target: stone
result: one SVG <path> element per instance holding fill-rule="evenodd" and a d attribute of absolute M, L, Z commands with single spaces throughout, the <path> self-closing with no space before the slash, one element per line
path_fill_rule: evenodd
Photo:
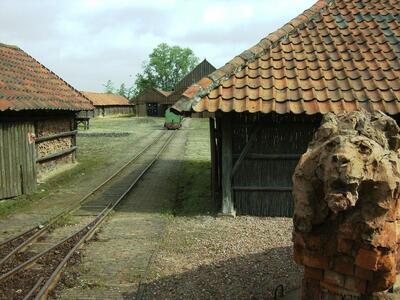
<path fill-rule="evenodd" d="M 345 276 L 336 272 L 328 270 L 327 269 L 324 273 L 324 282 L 328 283 L 329 284 L 341 287 L 344 287 L 344 282 Z"/>
<path fill-rule="evenodd" d="M 352 257 L 344 256 L 339 256 L 335 258 L 334 263 L 334 271 L 335 271 L 342 274 L 350 275 L 354 275 L 354 260 Z"/>
<path fill-rule="evenodd" d="M 369 250 L 361 248 L 358 252 L 356 257 L 355 264 L 360 267 L 365 269 L 370 270 L 376 271 L 378 268 L 378 260 L 380 255 L 378 251 L 379 250 Z"/>
<path fill-rule="evenodd" d="M 369 112 L 360 110 L 336 114 L 330 113 L 324 115 L 320 128 L 315 132 L 313 139 L 299 161 L 293 176 L 294 213 L 293 218 L 294 229 L 293 240 L 295 249 L 301 247 L 301 259 L 297 259 L 298 263 L 305 266 L 304 278 L 320 282 L 323 294 L 325 290 L 333 294 L 353 295 L 358 293 L 363 296 L 369 293 L 386 292 L 394 282 L 398 269 L 400 272 L 400 239 L 397 233 L 400 229 L 399 197 L 400 193 L 400 129 L 395 120 L 379 111 Z M 268 36 L 272 42 L 276 37 Z"/>
<path fill-rule="evenodd" d="M 324 271 L 321 269 L 309 267 L 306 266 L 304 269 L 304 277 L 307 279 L 318 280 L 322 280 L 324 276 Z"/>

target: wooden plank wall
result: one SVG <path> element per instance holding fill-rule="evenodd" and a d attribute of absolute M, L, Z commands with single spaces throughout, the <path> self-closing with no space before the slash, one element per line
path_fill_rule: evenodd
<path fill-rule="evenodd" d="M 34 127 L 33 122 L 2 122 L 0 125 L 0 199 L 14 197 L 26 193 L 32 193 L 36 188 L 36 176 L 35 149 L 33 140 L 29 141 L 29 134 L 34 133 Z"/>
<path fill-rule="evenodd" d="M 232 131 L 233 166 L 239 157 L 255 127 L 260 125 L 255 141 L 241 163 L 232 179 L 233 198 L 237 214 L 246 215 L 291 217 L 293 213 L 293 200 L 291 195 L 292 181 L 292 175 L 301 154 L 305 152 L 315 130 L 319 125 L 321 116 L 311 116 L 287 114 L 286 115 L 266 114 L 233 113 L 231 117 Z M 223 119 L 229 114 L 222 114 Z"/>

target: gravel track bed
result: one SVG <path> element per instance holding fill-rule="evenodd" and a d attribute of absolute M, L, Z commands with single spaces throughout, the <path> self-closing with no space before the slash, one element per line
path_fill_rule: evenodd
<path fill-rule="evenodd" d="M 168 227 L 162 247 L 158 253 L 147 280 L 144 284 L 144 299 L 272 299 L 276 286 L 283 284 L 285 293 L 301 285 L 302 270 L 292 261 L 292 244 L 291 240 L 292 226 L 292 219 L 286 218 L 267 218 L 247 217 L 227 218 L 199 217 L 191 218 L 179 217 L 171 221 Z"/>

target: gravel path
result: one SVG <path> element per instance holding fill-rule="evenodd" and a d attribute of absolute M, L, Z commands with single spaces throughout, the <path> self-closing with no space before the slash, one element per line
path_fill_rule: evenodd
<path fill-rule="evenodd" d="M 302 274 L 300 268 L 296 266 L 292 260 L 292 244 L 291 240 L 292 220 L 287 218 L 266 218 L 248 217 L 226 218 L 200 217 L 192 218 L 180 217 L 173 220 L 169 225 L 160 251 L 156 258 L 149 277 L 145 285 L 145 299 L 272 299 L 275 287 L 282 283 L 286 292 L 300 286 Z"/>

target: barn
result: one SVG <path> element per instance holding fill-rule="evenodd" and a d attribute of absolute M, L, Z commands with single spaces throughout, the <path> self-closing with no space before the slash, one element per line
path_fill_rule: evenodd
<path fill-rule="evenodd" d="M 9 198 L 35 191 L 37 180 L 42 178 L 45 174 L 65 164 L 72 162 L 76 159 L 76 131 L 74 119 L 77 111 L 93 109 L 92 103 L 78 91 L 18 47 L 0 44 L 0 199 Z"/>
<path fill-rule="evenodd" d="M 163 116 L 167 108 L 172 106 L 180 97 L 183 92 L 191 85 L 199 80 L 203 77 L 211 73 L 215 70 L 215 67 L 209 63 L 205 58 L 201 63 L 200 63 L 189 73 L 180 81 L 177 83 L 172 92 L 165 91 L 158 89 L 154 88 L 150 88 L 137 97 L 135 102 L 137 106 L 137 112 L 138 116 Z M 200 117 L 204 114 L 197 113 L 193 113 L 194 117 Z"/>
<path fill-rule="evenodd" d="M 210 63 L 205 59 L 200 63 L 188 74 L 174 87 L 174 91 L 171 94 L 167 99 L 167 103 L 170 108 L 174 103 L 178 101 L 184 91 L 190 86 L 198 81 L 202 78 L 212 73 L 216 68 Z M 191 117 L 208 117 L 209 114 L 205 112 L 200 113 L 196 112 L 192 112 Z"/>
<path fill-rule="evenodd" d="M 108 93 L 86 92 L 82 92 L 85 97 L 91 101 L 95 108 L 93 111 L 89 112 L 87 116 L 92 117 L 120 115 L 129 115 L 134 114 L 134 105 L 130 103 L 126 97 L 119 95 Z M 80 113 L 80 117 L 84 114 Z"/>
<path fill-rule="evenodd" d="M 384 111 L 398 120 L 400 93 L 400 13 L 400 0 L 380 0 L 374 1 L 320 0 L 309 9 L 281 28 L 267 36 L 254 46 L 234 58 L 224 66 L 187 89 L 173 107 L 176 111 L 215 112 L 215 118 L 210 118 L 213 196 L 224 215 L 242 214 L 265 216 L 292 216 L 293 211 L 292 190 L 292 174 L 300 156 L 305 150 L 324 113 L 336 113 L 360 109 Z"/>
<path fill-rule="evenodd" d="M 140 95 L 135 99 L 136 108 L 136 112 L 137 116 L 164 116 L 165 111 L 168 107 L 167 103 L 167 99 L 171 92 L 165 91 L 155 88 L 149 88 Z"/>

